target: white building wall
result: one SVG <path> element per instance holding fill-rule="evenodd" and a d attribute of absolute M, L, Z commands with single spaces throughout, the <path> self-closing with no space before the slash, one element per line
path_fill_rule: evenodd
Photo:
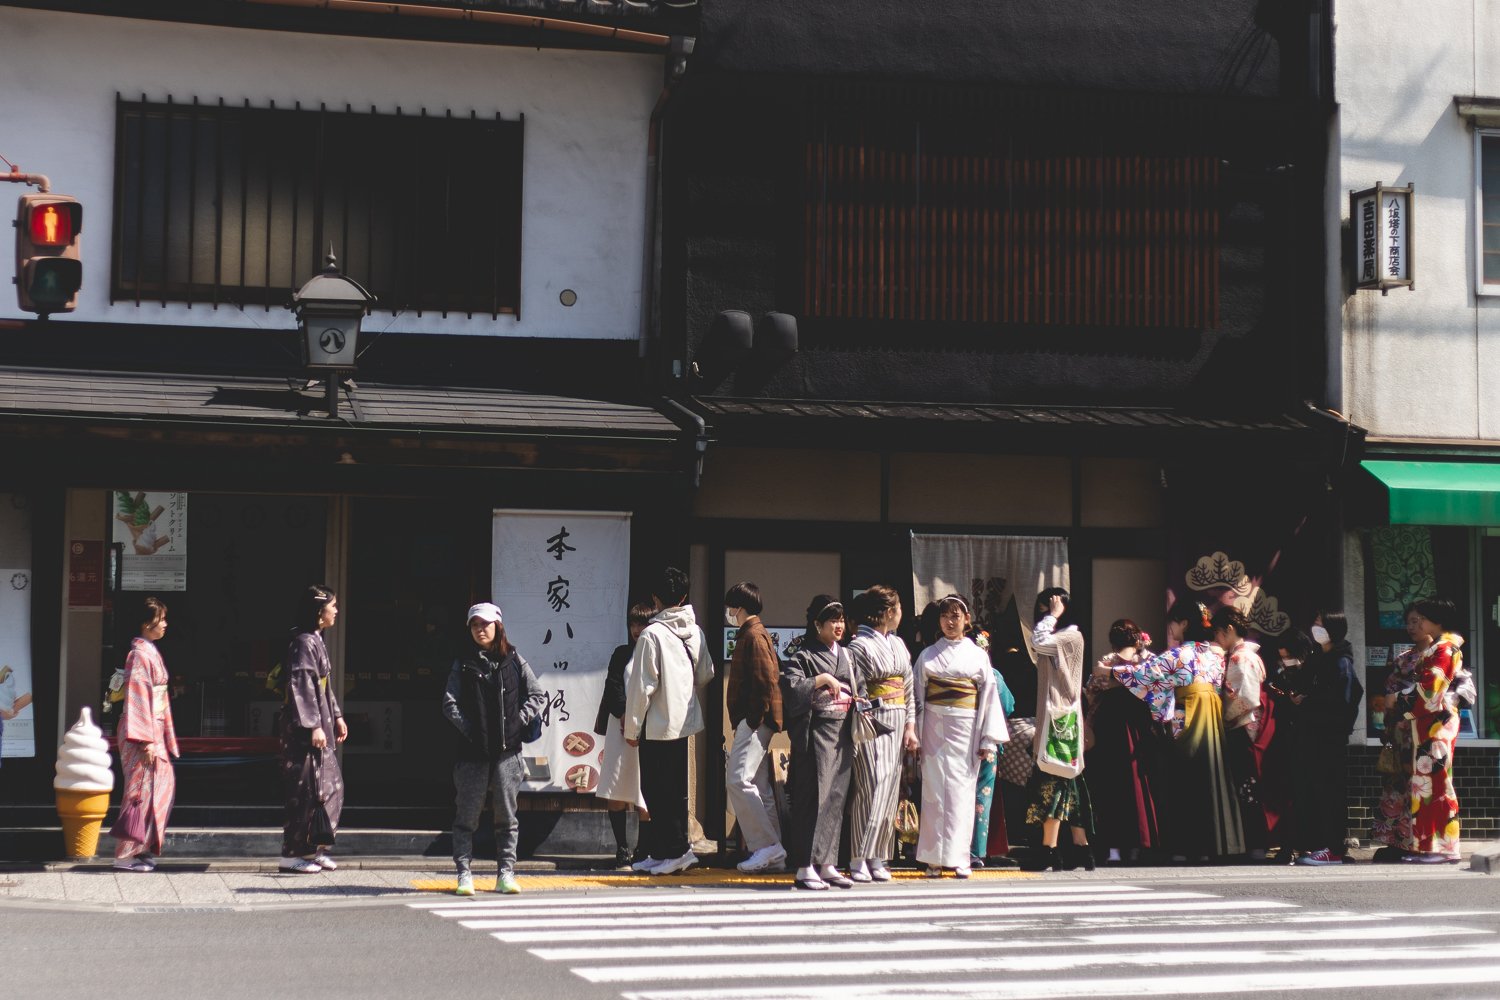
<path fill-rule="evenodd" d="M 0 152 L 28 171 L 50 175 L 54 190 L 84 202 L 84 285 L 76 312 L 53 320 L 292 329 L 288 311 L 108 302 L 116 92 L 135 99 L 214 102 L 339 107 L 442 114 L 525 117 L 521 317 L 376 315 L 374 326 L 400 332 L 635 340 L 639 333 L 648 120 L 660 86 L 662 61 L 654 56 L 356 38 L 190 25 L 0 7 Z M 400 191 L 402 166 L 422 150 L 391 150 L 392 191 Z M 0 317 L 25 317 L 8 291 L 0 294 Z M 558 299 L 564 287 L 577 291 L 577 305 L 565 308 Z"/>
<path fill-rule="evenodd" d="M 1331 211 L 1347 221 L 1349 191 L 1384 184 L 1415 184 L 1413 260 L 1416 290 L 1360 291 L 1347 299 L 1348 267 L 1336 242 L 1330 247 L 1343 309 L 1330 364 L 1343 363 L 1341 398 L 1346 414 L 1375 437 L 1500 440 L 1500 298 L 1476 295 L 1474 133 L 1454 109 L 1455 94 L 1500 97 L 1500 0 L 1433 0 L 1417 6 L 1395 0 L 1338 0 L 1335 11 L 1335 55 L 1340 163 L 1338 183 L 1329 193 Z"/>

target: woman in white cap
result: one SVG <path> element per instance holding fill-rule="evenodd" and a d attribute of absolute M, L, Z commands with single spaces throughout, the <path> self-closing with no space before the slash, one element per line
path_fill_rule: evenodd
<path fill-rule="evenodd" d="M 443 698 L 443 713 L 459 732 L 455 766 L 456 808 L 453 835 L 454 859 L 458 874 L 457 895 L 472 896 L 474 891 L 471 872 L 473 835 L 487 795 L 492 791 L 498 872 L 496 890 L 510 895 L 519 891 L 514 875 L 519 827 L 516 798 L 526 773 L 521 757 L 523 734 L 544 709 L 546 696 L 530 667 L 506 638 L 501 609 L 490 602 L 472 606 L 466 616 L 473 647 L 453 662 Z"/>

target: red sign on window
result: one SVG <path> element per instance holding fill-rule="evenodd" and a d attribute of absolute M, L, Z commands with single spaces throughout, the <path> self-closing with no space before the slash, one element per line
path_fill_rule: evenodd
<path fill-rule="evenodd" d="M 101 609 L 103 604 L 104 587 L 103 542 L 96 540 L 72 540 L 69 546 L 68 575 L 68 607 L 82 609 Z"/>

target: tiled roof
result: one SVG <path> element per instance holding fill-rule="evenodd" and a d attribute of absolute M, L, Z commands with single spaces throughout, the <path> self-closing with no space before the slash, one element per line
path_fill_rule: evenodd
<path fill-rule="evenodd" d="M 108 372 L 10 367 L 0 369 L 0 416 L 87 417 L 101 420 L 140 419 L 216 424 L 253 424 L 305 428 L 329 425 L 321 386 L 305 391 L 285 378 Z M 342 426 L 396 431 L 445 429 L 506 435 L 679 439 L 683 431 L 655 410 L 644 406 L 496 389 L 408 386 L 358 382 L 354 390 L 341 394 L 339 413 Z"/>

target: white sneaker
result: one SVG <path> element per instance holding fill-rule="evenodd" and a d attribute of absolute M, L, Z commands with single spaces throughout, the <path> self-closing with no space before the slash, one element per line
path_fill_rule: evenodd
<path fill-rule="evenodd" d="M 279 864 L 279 871 L 301 874 L 314 874 L 322 871 L 322 867 L 314 861 L 302 858 L 281 858 Z"/>
<path fill-rule="evenodd" d="M 780 871 L 784 870 L 786 858 L 786 852 L 780 845 L 774 844 L 757 850 L 737 865 L 738 870 L 745 873 L 753 873 L 769 871 Z"/>
<path fill-rule="evenodd" d="M 632 871 L 640 873 L 650 873 L 652 869 L 661 864 L 661 860 L 650 857 L 646 857 L 634 863 L 630 866 Z"/>
<path fill-rule="evenodd" d="M 336 871 L 338 867 L 337 863 L 325 853 L 320 852 L 313 860 L 322 869 L 328 871 Z"/>
<path fill-rule="evenodd" d="M 678 858 L 662 861 L 648 871 L 650 875 L 668 875 L 685 871 L 697 864 L 699 859 L 690 849 L 686 854 Z"/>

